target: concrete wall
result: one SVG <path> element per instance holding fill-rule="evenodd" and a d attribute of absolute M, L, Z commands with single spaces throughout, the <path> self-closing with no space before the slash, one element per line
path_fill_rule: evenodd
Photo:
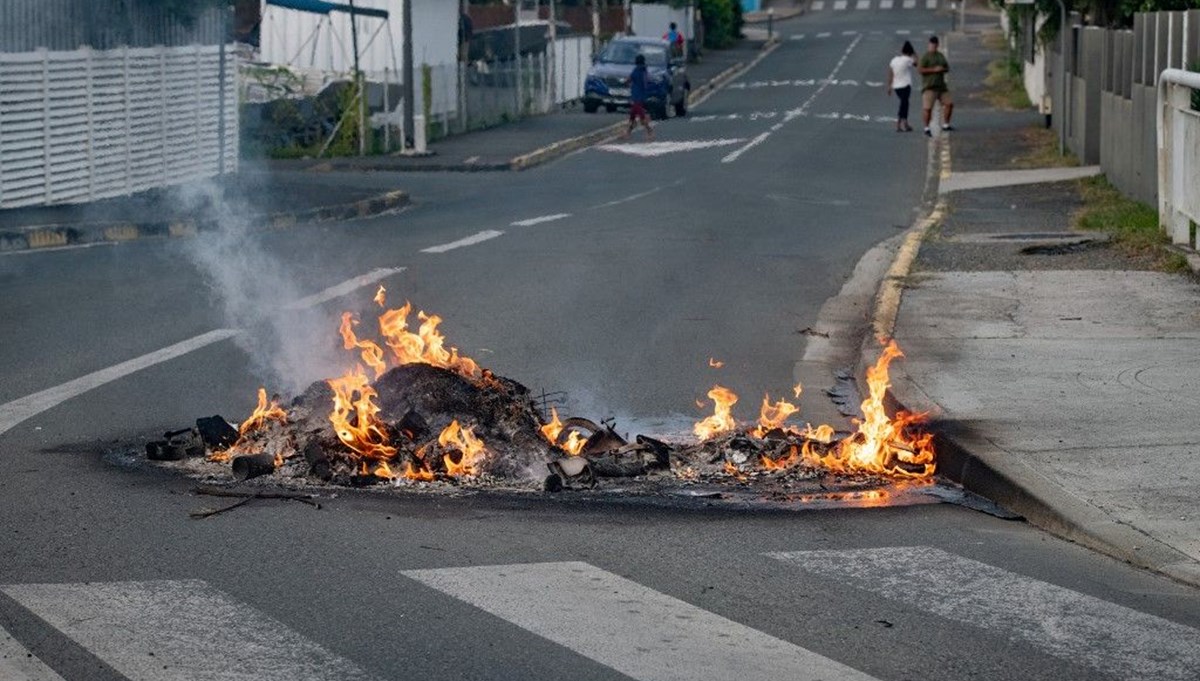
<path fill-rule="evenodd" d="M 1037 49 L 1044 57 L 1025 64 L 1026 89 L 1034 103 L 1043 92 L 1052 100 L 1053 128 L 1082 162 L 1101 165 L 1110 181 L 1127 195 L 1152 205 L 1158 203 L 1156 103 L 1158 76 L 1165 68 L 1190 68 L 1200 61 L 1200 10 L 1174 12 L 1138 13 L 1132 30 L 1114 30 L 1080 26 L 1077 14 L 1071 17 L 1065 56 L 1059 52 L 1058 41 L 1047 50 Z M 1069 101 L 1065 100 L 1060 79 L 1065 72 Z"/>

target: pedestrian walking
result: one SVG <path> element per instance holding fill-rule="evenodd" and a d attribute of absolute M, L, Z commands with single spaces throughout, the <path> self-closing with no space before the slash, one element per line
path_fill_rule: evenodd
<path fill-rule="evenodd" d="M 663 35 L 663 39 L 668 42 L 672 56 L 678 57 L 683 55 L 684 47 L 684 36 L 678 31 L 676 22 L 670 22 L 668 32 Z"/>
<path fill-rule="evenodd" d="M 896 132 L 910 132 L 914 129 L 908 123 L 910 97 L 912 92 L 913 72 L 916 66 L 915 59 L 915 50 L 912 44 L 906 40 L 901 47 L 900 54 L 896 56 L 890 61 L 887 79 L 887 93 L 889 97 L 894 91 L 899 100 L 899 106 L 896 125 Z"/>
<path fill-rule="evenodd" d="M 935 102 L 939 102 L 942 107 L 941 130 L 952 131 L 951 119 L 953 106 L 946 80 L 946 73 L 951 69 L 945 55 L 939 51 L 939 40 L 937 36 L 931 36 L 927 52 L 920 59 L 918 69 L 923 79 L 923 88 L 922 92 L 923 108 L 924 132 L 926 136 L 932 136 L 931 130 L 932 110 Z"/>
<path fill-rule="evenodd" d="M 639 121 L 645 128 L 647 140 L 653 140 L 654 135 L 646 107 L 646 97 L 648 74 L 644 55 L 638 54 L 635 59 L 635 66 L 628 79 L 630 87 L 630 103 L 629 122 L 624 137 L 628 138 L 636 127 Z"/>

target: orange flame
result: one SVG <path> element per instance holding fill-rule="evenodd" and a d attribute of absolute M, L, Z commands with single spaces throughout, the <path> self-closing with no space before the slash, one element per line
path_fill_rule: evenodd
<path fill-rule="evenodd" d="M 695 435 L 702 440 L 709 439 L 719 434 L 733 430 L 736 424 L 731 414 L 731 408 L 738 401 L 738 397 L 733 391 L 716 384 L 706 395 L 714 402 L 714 414 L 696 423 L 693 428 Z"/>
<path fill-rule="evenodd" d="M 340 441 L 357 454 L 365 458 L 382 461 L 394 457 L 397 449 L 389 445 L 384 425 L 378 418 L 379 407 L 372 400 L 378 395 L 368 381 L 360 364 L 354 370 L 341 377 L 327 380 L 334 392 L 333 400 L 334 408 L 329 418 Z"/>
<path fill-rule="evenodd" d="M 439 316 L 418 312 L 419 327 L 416 334 L 408 330 L 408 316 L 412 310 L 411 302 L 406 302 L 403 307 L 386 311 L 379 318 L 380 330 L 393 354 L 397 364 L 424 363 L 456 371 L 463 376 L 474 379 L 481 377 L 481 370 L 477 363 L 470 359 L 459 355 L 456 347 L 445 349 L 445 338 L 437 328 L 442 321 Z"/>
<path fill-rule="evenodd" d="M 394 480 L 397 476 L 388 465 L 386 461 L 380 461 L 373 473 L 374 476 L 390 480 Z"/>
<path fill-rule="evenodd" d="M 443 458 L 448 475 L 452 477 L 468 476 L 477 475 L 477 465 L 482 463 L 485 453 L 484 445 L 473 433 L 473 427 L 462 428 L 457 420 L 453 420 L 439 435 L 438 442 L 442 447 L 458 451 L 462 455 L 457 463 L 453 459 L 448 452 Z"/>
<path fill-rule="evenodd" d="M 243 436 L 250 432 L 263 428 L 269 420 L 274 420 L 286 425 L 287 421 L 286 412 L 273 400 L 268 404 L 266 389 L 260 386 L 257 395 L 257 405 L 253 413 L 239 427 L 239 435 Z"/>
<path fill-rule="evenodd" d="M 249 417 L 241 423 L 238 429 L 239 436 L 237 441 L 227 449 L 210 453 L 208 460 L 216 462 L 226 462 L 232 459 L 236 454 L 251 453 L 254 448 L 246 440 L 248 435 L 265 427 L 269 421 L 276 421 L 282 424 L 287 424 L 287 416 L 285 411 L 273 400 L 268 403 L 266 388 L 260 387 L 257 393 L 257 406 Z M 275 464 L 277 468 L 282 464 L 282 455 L 277 453 Z"/>
<path fill-rule="evenodd" d="M 814 429 L 811 424 L 807 424 L 805 430 L 802 434 L 803 438 L 825 444 L 832 442 L 835 432 L 834 428 L 827 424 L 823 424 Z"/>
<path fill-rule="evenodd" d="M 377 380 L 386 370 L 386 364 L 384 360 L 384 352 L 380 346 L 371 340 L 359 340 L 351 327 L 358 322 L 353 320 L 350 312 L 343 312 L 342 318 L 339 330 L 343 340 L 343 347 L 349 351 L 360 347 L 362 361 L 373 369 Z"/>
<path fill-rule="evenodd" d="M 765 469 L 773 471 L 786 469 L 797 464 L 802 460 L 800 447 L 794 445 L 789 446 L 787 455 L 778 459 L 773 459 L 765 455 L 761 455 L 761 461 Z"/>
<path fill-rule="evenodd" d="M 424 466 L 418 467 L 414 466 L 412 461 L 405 462 L 405 470 L 403 474 L 404 478 L 415 481 L 433 481 L 435 477 L 433 472 Z"/>
<path fill-rule="evenodd" d="M 857 433 L 842 441 L 829 454 L 820 454 L 809 442 L 804 444 L 805 459 L 838 472 L 864 472 L 910 478 L 927 478 L 933 475 L 936 467 L 931 433 L 909 434 L 908 429 L 924 420 L 924 415 L 899 412 L 894 419 L 888 417 L 882 403 L 889 384 L 888 368 L 892 360 L 904 356 L 893 339 L 888 343 L 874 366 L 866 371 L 869 395 L 860 405 L 865 418 L 856 421 Z"/>
<path fill-rule="evenodd" d="M 384 286 L 380 285 L 373 299 L 374 302 L 381 307 L 385 307 L 386 301 L 386 290 Z"/>
<path fill-rule="evenodd" d="M 769 395 L 764 395 L 757 427 L 752 430 L 751 434 L 757 438 L 763 438 L 768 431 L 781 428 L 788 417 L 799 411 L 799 407 L 781 398 L 777 403 L 772 404 L 769 399 Z"/>
<path fill-rule="evenodd" d="M 574 457 L 580 454 L 587 440 L 578 430 L 573 430 L 568 433 L 567 440 L 562 443 L 558 441 L 564 427 L 555 408 L 551 407 L 552 417 L 551 422 L 540 427 L 540 431 L 548 441 Z"/>

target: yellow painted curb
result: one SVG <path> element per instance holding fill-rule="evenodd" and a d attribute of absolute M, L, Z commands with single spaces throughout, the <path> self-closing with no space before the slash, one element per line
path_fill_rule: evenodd
<path fill-rule="evenodd" d="M 105 228 L 103 232 L 104 240 L 109 241 L 128 241 L 137 239 L 140 234 L 138 227 L 132 224 L 125 224 L 123 225 L 116 225 Z"/>
<path fill-rule="evenodd" d="M 63 246 L 68 245 L 68 238 L 65 230 L 47 229 L 40 229 L 29 232 L 26 237 L 30 249 Z"/>

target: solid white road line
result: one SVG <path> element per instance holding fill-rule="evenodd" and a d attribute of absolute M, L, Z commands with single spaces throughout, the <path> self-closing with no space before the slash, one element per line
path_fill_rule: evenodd
<path fill-rule="evenodd" d="M 132 681 L 184 681 L 198 679 L 252 679 L 264 681 L 290 681 L 367 680 L 373 678 L 362 669 L 272 619 L 198 580 L 73 584 L 40 584 L 5 586 L 2 591 Z"/>
<path fill-rule="evenodd" d="M 163 348 L 4 404 L 0 405 L 0 435 L 26 420 L 77 396 L 146 368 L 171 360 L 240 334 L 238 329 L 216 329 Z M 387 277 L 405 271 L 404 267 L 378 268 L 367 273 L 330 287 L 313 295 L 285 304 L 287 310 L 296 310 L 310 308 L 348 294 L 359 288 L 370 285 Z"/>
<path fill-rule="evenodd" d="M 1195 681 L 1200 665 L 1200 631 L 1062 587 L 929 547 L 894 547 L 855 550 L 803 551 L 767 554 L 799 566 L 804 570 L 836 578 L 880 595 L 961 623 L 984 629 L 1009 639 L 1015 639 L 1055 657 L 1102 670 L 1116 678 Z"/>
<path fill-rule="evenodd" d="M 512 222 L 510 226 L 519 227 L 525 227 L 559 220 L 571 217 L 571 213 L 560 213 L 556 214 L 548 215 Z"/>
<path fill-rule="evenodd" d="M 377 268 L 367 273 L 330 287 L 312 295 L 300 299 L 287 304 L 285 308 L 291 310 L 307 309 L 344 296 L 362 287 L 372 284 L 390 276 L 403 272 L 407 268 L 401 267 L 392 268 Z"/>
<path fill-rule="evenodd" d="M 39 659 L 32 656 L 28 650 L 13 638 L 7 631 L 0 627 L 0 679 L 7 681 L 63 681 L 62 677 L 47 666 Z"/>
<path fill-rule="evenodd" d="M 404 571 L 405 575 L 605 665 L 632 678 L 644 681 L 771 681 L 788 680 L 869 681 L 872 677 L 815 653 L 582 562 L 559 562 Z"/>
<path fill-rule="evenodd" d="M 420 251 L 423 253 L 429 253 L 438 254 L 447 252 L 452 250 L 477 244 L 503 235 L 504 232 L 496 230 L 485 230 L 471 236 L 452 242 L 427 248 Z"/>
<path fill-rule="evenodd" d="M 74 397 L 138 371 L 192 352 L 217 342 L 231 338 L 241 332 L 233 329 L 217 329 L 138 357 L 7 403 L 0 406 L 0 435 L 27 419 L 52 408 Z"/>
<path fill-rule="evenodd" d="M 795 118 L 804 116 L 812 102 L 831 84 L 835 82 L 836 76 L 850 55 L 862 38 L 862 35 L 858 35 L 851 42 L 827 77 L 821 81 L 821 85 L 797 108 L 789 111 L 785 115 L 783 123 L 787 123 Z M 774 128 L 755 137 L 745 145 L 727 155 L 722 159 L 722 163 L 732 163 L 742 156 L 745 152 L 762 143 L 772 134 L 781 128 Z"/>

